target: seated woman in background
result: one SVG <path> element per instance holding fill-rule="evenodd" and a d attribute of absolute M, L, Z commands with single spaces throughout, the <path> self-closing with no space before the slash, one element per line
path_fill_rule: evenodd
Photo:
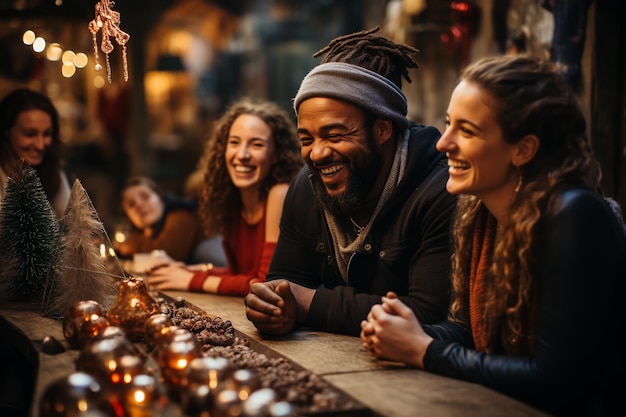
<path fill-rule="evenodd" d="M 164 195 L 156 183 L 148 178 L 139 176 L 130 178 L 127 182 L 122 192 L 122 207 L 132 227 L 129 234 L 123 242 L 114 241 L 113 245 L 118 255 L 123 258 L 132 258 L 135 253 L 149 253 L 155 250 L 163 251 L 171 259 L 184 262 L 193 262 L 194 250 L 204 237 L 196 208 L 193 204 L 183 200 Z"/>
<path fill-rule="evenodd" d="M 600 194 L 600 169 L 587 138 L 585 118 L 570 87 L 550 64 L 528 56 L 486 57 L 466 68 L 452 95 L 448 109 L 446 130 L 436 146 L 449 157 L 448 191 L 461 195 L 454 221 L 453 298 L 447 323 L 422 326 L 411 312 L 392 292 L 371 310 L 361 332 L 362 343 L 377 357 L 404 362 L 428 371 L 481 384 L 559 416 L 606 416 L 620 409 L 625 386 L 626 364 L 621 338 L 626 325 L 626 310 L 623 305 L 626 282 L 626 233 L 618 205 Z"/>
<path fill-rule="evenodd" d="M 18 160 L 22 159 L 35 169 L 54 212 L 57 218 L 61 218 L 64 214 L 70 195 L 70 187 L 67 177 L 62 169 L 60 129 L 58 112 L 48 97 L 40 93 L 27 89 L 17 89 L 5 96 L 0 103 L 0 201 L 4 198 L 7 185 L 7 177 L 11 176 Z"/>
<path fill-rule="evenodd" d="M 293 122 L 284 110 L 274 103 L 242 99 L 232 105 L 216 123 L 199 165 L 204 173 L 204 182 L 199 211 L 206 235 L 221 234 L 228 263 L 227 268 L 216 268 L 209 264 L 200 269 L 180 263 L 170 263 L 154 268 L 148 276 L 148 283 L 158 289 L 173 289 L 208 292 L 229 295 L 247 295 L 251 282 L 264 281 L 279 233 L 279 224 L 285 195 L 290 181 L 303 165 L 299 152 L 299 143 Z"/>

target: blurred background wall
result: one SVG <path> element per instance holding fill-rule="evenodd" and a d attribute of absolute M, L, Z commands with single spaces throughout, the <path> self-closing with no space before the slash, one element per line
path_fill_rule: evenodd
<path fill-rule="evenodd" d="M 129 80 L 124 82 L 121 46 L 113 39 L 114 50 L 109 54 L 110 81 L 107 76 L 104 54 L 100 52 L 103 69 L 96 72 L 92 39 L 87 23 L 94 18 L 96 0 L 0 0 L 0 97 L 17 86 L 27 86 L 48 93 L 61 113 L 63 122 L 62 136 L 66 144 L 66 169 L 71 179 L 79 179 L 89 194 L 105 225 L 109 228 L 120 218 L 119 192 L 127 176 L 139 174 L 150 176 L 169 192 L 185 195 L 185 182 L 195 168 L 211 125 L 231 101 L 245 95 L 272 99 L 291 112 L 291 102 L 304 75 L 320 61 L 311 56 L 336 36 L 377 26 L 392 39 L 417 47 L 421 51 L 416 57 L 420 68 L 410 73 L 413 82 L 403 88 L 409 100 L 409 115 L 413 120 L 442 127 L 448 99 L 462 67 L 475 58 L 491 54 L 526 53 L 550 56 L 556 20 L 549 7 L 551 0 L 345 0 L 341 1 L 323 0 L 117 0 L 112 8 L 121 14 L 120 29 L 131 35 L 127 45 Z M 584 10 L 584 44 L 580 81 L 576 87 L 590 124 L 589 133 L 604 170 L 604 190 L 626 206 L 625 61 L 624 1 L 620 0 L 592 0 Z M 27 30 L 45 41 L 45 48 L 36 51 L 34 42 L 24 41 Z M 75 61 L 65 63 L 53 51 L 72 51 Z M 84 66 L 75 56 L 86 57 Z"/>

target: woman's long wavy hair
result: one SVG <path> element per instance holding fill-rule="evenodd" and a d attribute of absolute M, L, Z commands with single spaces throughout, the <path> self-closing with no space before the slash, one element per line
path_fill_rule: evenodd
<path fill-rule="evenodd" d="M 492 261 L 488 274 L 484 311 L 489 351 L 513 354 L 525 354 L 531 351 L 534 340 L 534 323 L 533 310 L 537 288 L 535 258 L 536 238 L 541 216 L 547 211 L 551 196 L 566 184 L 579 184 L 600 191 L 601 171 L 592 151 L 586 132 L 586 122 L 576 97 L 564 79 L 556 73 L 551 63 L 529 56 L 497 56 L 480 60 L 466 68 L 461 75 L 462 80 L 478 85 L 491 99 L 493 113 L 505 141 L 512 144 L 529 135 L 537 135 L 540 143 L 536 156 L 520 170 L 522 184 L 510 208 L 510 222 L 500 227 Z M 466 195 L 460 197 L 453 225 L 455 250 L 452 277 L 454 296 L 450 312 L 451 318 L 468 317 L 469 279 L 473 238 L 477 224 L 483 223 L 489 213 L 478 197 Z"/>
<path fill-rule="evenodd" d="M 12 175 L 19 158 L 12 146 L 10 135 L 10 129 L 14 126 L 19 115 L 23 112 L 36 109 L 45 112 L 50 116 L 52 124 L 51 143 L 45 154 L 41 164 L 33 167 L 36 171 L 49 200 L 53 201 L 60 187 L 61 182 L 59 173 L 62 167 L 61 153 L 62 143 L 60 137 L 60 129 L 58 112 L 49 98 L 41 93 L 25 88 L 20 88 L 11 92 L 0 101 L 0 165 L 8 176 Z"/>
<path fill-rule="evenodd" d="M 241 215 L 242 203 L 239 190 L 232 182 L 227 169 L 225 158 L 226 146 L 232 124 L 240 115 L 254 115 L 263 120 L 271 129 L 274 146 L 275 161 L 271 168 L 270 172 L 260 188 L 259 201 L 265 201 L 269 191 L 274 185 L 281 183 L 289 183 L 304 164 L 300 154 L 300 147 L 294 122 L 283 109 L 273 102 L 244 98 L 231 105 L 221 118 L 215 122 L 211 135 L 205 146 L 204 153 L 199 163 L 199 168 L 204 174 L 204 183 L 199 203 L 200 214 L 204 231 L 207 236 L 212 236 L 218 233 L 224 234 L 235 218 Z"/>

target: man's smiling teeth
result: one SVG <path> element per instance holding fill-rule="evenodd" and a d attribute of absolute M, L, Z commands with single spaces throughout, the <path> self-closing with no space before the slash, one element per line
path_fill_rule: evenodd
<path fill-rule="evenodd" d="M 245 173 L 250 172 L 254 170 L 254 167 L 240 165 L 236 165 L 235 167 L 235 171 L 238 172 Z"/>
<path fill-rule="evenodd" d="M 325 168 L 321 168 L 320 171 L 323 175 L 331 175 L 343 169 L 346 166 L 343 164 L 339 164 L 341 165 L 335 165 Z"/>

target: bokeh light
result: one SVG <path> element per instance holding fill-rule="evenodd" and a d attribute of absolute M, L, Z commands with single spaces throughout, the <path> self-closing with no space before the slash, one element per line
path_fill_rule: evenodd
<path fill-rule="evenodd" d="M 51 43 L 48 47 L 46 51 L 46 56 L 48 60 L 53 61 L 58 61 L 61 57 L 63 51 L 59 44 L 57 43 Z"/>
<path fill-rule="evenodd" d="M 28 30 L 24 32 L 23 37 L 23 43 L 26 45 L 32 45 L 35 40 L 36 36 L 33 30 Z"/>
<path fill-rule="evenodd" d="M 65 78 L 69 78 L 73 76 L 74 75 L 76 71 L 76 67 L 72 64 L 68 65 L 67 64 L 63 64 L 62 69 L 62 74 Z"/>
<path fill-rule="evenodd" d="M 96 88 L 100 88 L 104 87 L 105 83 L 105 81 L 104 77 L 98 75 L 94 77 L 93 82 L 93 83 Z"/>
<path fill-rule="evenodd" d="M 63 52 L 62 57 L 61 59 L 65 67 L 66 66 L 74 66 L 75 51 L 67 50 Z"/>
<path fill-rule="evenodd" d="M 33 43 L 32 42 L 32 47 L 34 51 L 39 53 L 45 50 L 46 45 L 46 41 L 41 37 L 36 37 Z"/>
<path fill-rule="evenodd" d="M 84 53 L 80 52 L 76 54 L 74 58 L 74 65 L 78 68 L 84 68 L 88 63 L 88 56 Z"/>

